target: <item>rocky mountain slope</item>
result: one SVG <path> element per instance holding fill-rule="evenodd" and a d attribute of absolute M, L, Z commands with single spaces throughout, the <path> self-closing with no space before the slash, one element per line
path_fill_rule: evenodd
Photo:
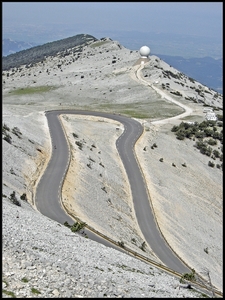
<path fill-rule="evenodd" d="M 217 131 L 221 138 L 222 95 L 173 68 L 155 56 L 150 56 L 150 60 L 141 65 L 139 53 L 125 48 L 117 42 L 105 38 L 57 52 L 40 60 L 15 66 L 3 72 L 3 239 L 3 285 L 5 291 L 12 291 L 18 297 L 34 297 L 31 288 L 41 291 L 40 297 L 64 297 L 68 296 L 93 297 L 199 297 L 198 293 L 183 288 L 179 279 L 127 255 L 100 245 L 41 215 L 35 208 L 35 188 L 50 158 L 52 147 L 47 122 L 44 111 L 52 109 L 80 109 L 104 111 L 123 114 L 137 119 L 144 127 L 144 132 L 134 149 L 144 175 L 154 211 L 160 230 L 171 247 L 199 275 L 208 281 L 208 273 L 215 288 L 222 292 L 222 141 L 211 133 Z M 100 232 L 116 241 L 121 241 L 128 247 L 154 261 L 159 262 L 149 245 L 143 250 L 143 236 L 138 226 L 133 208 L 129 183 L 115 148 L 115 142 L 123 130 L 122 125 L 104 119 L 76 116 L 62 115 L 61 119 L 71 147 L 72 159 L 62 191 L 62 202 L 69 212 Z M 218 155 L 203 155 L 196 146 L 197 136 L 179 139 L 171 129 L 183 122 L 197 126 L 206 120 L 206 106 L 221 120 L 209 128 L 212 140 L 218 140 L 211 147 Z M 83 143 L 82 152 L 77 146 L 75 137 Z M 107 195 L 101 188 L 103 184 L 109 187 Z M 104 170 L 100 171 L 96 161 L 104 166 Z M 178 117 L 187 108 L 188 114 Z M 152 285 L 145 283 L 157 278 Z M 208 165 L 209 160 L 214 163 L 214 167 Z M 64 244 L 69 248 L 66 254 Z M 205 143 L 210 137 L 204 136 Z M 91 162 L 92 169 L 86 166 Z M 123 262 L 118 268 L 118 261 Z M 44 276 L 51 278 L 48 282 Z M 77 275 L 74 280 L 74 269 Z"/>
<path fill-rule="evenodd" d="M 69 49 L 74 48 L 77 46 L 76 50 L 81 50 L 84 46 L 97 40 L 97 39 L 92 36 L 84 34 L 80 34 L 73 37 L 66 38 L 58 41 L 51 42 L 28 49 L 23 50 L 5 57 L 3 57 L 2 62 L 2 69 L 7 70 L 11 68 L 17 67 L 24 64 L 31 64 L 42 61 L 46 57 L 50 56 L 54 56 L 60 52 L 65 51 L 65 56 Z"/>
<path fill-rule="evenodd" d="M 190 77 L 194 78 L 198 81 L 207 86 L 212 88 L 220 93 L 223 93 L 223 76 L 222 72 L 223 58 L 215 59 L 211 57 L 193 58 L 185 58 L 180 56 L 156 55 L 158 56 L 167 63 Z"/>
<path fill-rule="evenodd" d="M 185 58 L 180 56 L 157 54 L 157 52 L 154 54 L 170 65 L 177 69 L 183 73 L 220 93 L 223 93 L 222 84 L 222 58 L 218 59 L 211 57 L 199 57 Z M 26 59 L 30 56 L 33 61 L 35 53 L 40 52 L 40 53 L 45 51 L 47 55 L 50 49 L 57 46 L 58 48 L 58 52 L 75 46 L 79 43 L 82 44 L 86 39 L 86 43 L 97 39 L 92 36 L 88 35 L 79 35 L 77 36 L 61 40 L 46 44 L 42 47 L 31 49 L 30 52 L 24 52 L 20 59 L 25 59 L 27 63 L 30 62 Z M 32 43 L 19 42 L 8 39 L 3 39 L 2 46 L 3 56 L 7 56 L 11 54 L 37 46 L 39 46 Z M 16 57 L 18 60 L 18 56 L 11 56 L 8 58 L 3 58 L 3 64 L 7 67 L 13 67 L 13 63 Z M 48 51 L 46 52 L 46 46 L 48 47 Z M 132 44 L 131 40 L 128 44 Z M 154 48 L 156 46 L 154 43 Z M 136 40 L 137 45 L 139 46 L 137 42 Z"/>

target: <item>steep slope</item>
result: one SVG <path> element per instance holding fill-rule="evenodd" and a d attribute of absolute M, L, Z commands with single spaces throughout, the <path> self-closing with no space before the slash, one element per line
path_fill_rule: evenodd
<path fill-rule="evenodd" d="M 98 40 L 91 35 L 81 34 L 75 36 L 63 39 L 58 41 L 47 43 L 43 45 L 38 46 L 27 49 L 21 51 L 2 58 L 2 70 L 9 70 L 10 68 L 14 68 L 19 66 L 23 64 L 32 64 L 43 60 L 49 56 L 53 56 L 60 52 L 67 50 L 76 46 L 80 49 L 86 45 L 92 42 Z"/>
<path fill-rule="evenodd" d="M 76 51 L 77 47 L 65 50 L 31 65 L 21 65 L 3 73 L 3 156 L 3 202 L 7 206 L 14 190 L 17 198 L 25 194 L 29 203 L 34 205 L 35 187 L 50 157 L 52 147 L 44 110 L 69 108 L 73 109 L 98 110 L 124 114 L 134 117 L 143 124 L 145 131 L 136 148 L 136 153 L 144 174 L 159 225 L 168 242 L 182 258 L 186 259 L 189 265 L 198 272 L 203 272 L 203 266 L 210 270 L 213 284 L 220 289 L 222 288 L 221 276 L 222 268 L 222 169 L 210 168 L 207 164 L 209 159 L 193 147 L 194 141 L 178 141 L 170 130 L 174 124 L 178 124 L 181 120 L 176 120 L 166 125 L 158 125 L 154 122 L 177 115 L 183 112 L 182 108 L 170 101 L 170 97 L 191 108 L 193 112 L 185 121 L 205 121 L 204 107 L 208 105 L 218 114 L 222 114 L 222 95 L 193 80 L 154 56 L 150 56 L 150 60 L 141 71 L 142 81 L 138 80 L 136 63 L 139 57 L 138 53 L 125 48 L 115 41 L 106 38 L 99 41 L 95 41 Z M 132 247 L 157 261 L 149 247 L 146 252 L 140 249 L 143 240 L 135 219 L 130 193 L 130 188 L 116 154 L 114 141 L 123 130 L 122 126 L 104 120 L 73 118 L 69 116 L 62 116 L 62 121 L 68 136 L 73 157 L 62 192 L 62 197 L 67 209 L 73 212 L 84 221 L 108 235 Z M 91 159 L 97 161 L 99 157 L 104 167 L 104 176 L 100 176 L 97 169 L 92 172 L 87 166 Z M 73 134 L 77 134 L 84 146 L 82 151 L 76 146 Z M 100 187 L 103 182 L 111 187 L 109 198 Z M 10 238 L 10 232 L 5 227 L 5 239 Z M 158 145 L 157 149 L 150 150 L 154 142 Z M 187 248 L 193 240 L 191 251 Z M 188 168 L 181 167 L 185 161 Z M 24 206 L 22 201 L 22 206 L 17 208 L 18 212 Z M 172 162 L 176 164 L 176 168 L 171 167 Z M 98 152 L 92 147 L 93 143 L 97 148 Z M 102 210 L 99 215 L 99 202 Z M 163 157 L 165 163 L 158 161 Z M 210 201 L 212 193 L 215 198 Z M 203 250 L 209 248 L 208 254 Z"/>

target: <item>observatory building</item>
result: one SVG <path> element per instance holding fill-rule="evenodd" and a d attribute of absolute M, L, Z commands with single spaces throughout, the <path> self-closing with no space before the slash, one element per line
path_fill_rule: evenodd
<path fill-rule="evenodd" d="M 149 59 L 150 52 L 150 48 L 147 46 L 142 46 L 139 51 L 139 53 L 141 57 L 141 58 L 138 59 L 134 65 L 134 66 L 137 65 L 143 64 L 149 62 L 150 58 Z"/>
<path fill-rule="evenodd" d="M 150 48 L 147 46 L 142 46 L 139 51 L 140 54 L 142 58 L 148 58 L 148 57 L 150 53 Z"/>

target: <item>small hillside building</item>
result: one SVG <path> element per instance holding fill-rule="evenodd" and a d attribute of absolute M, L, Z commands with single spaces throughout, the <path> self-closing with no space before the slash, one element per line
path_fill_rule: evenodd
<path fill-rule="evenodd" d="M 206 115 L 206 120 L 208 121 L 209 120 L 213 121 L 217 121 L 217 118 L 215 113 L 211 111 L 212 112 L 207 112 Z"/>

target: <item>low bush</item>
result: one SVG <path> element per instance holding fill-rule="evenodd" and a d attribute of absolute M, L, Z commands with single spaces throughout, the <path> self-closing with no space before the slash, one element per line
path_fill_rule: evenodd
<path fill-rule="evenodd" d="M 4 122 L 3 127 L 3 131 L 10 131 L 10 129 Z"/>
<path fill-rule="evenodd" d="M 180 280 L 181 284 L 182 283 L 186 280 L 190 281 L 194 281 L 196 279 L 195 276 L 195 271 L 193 268 L 191 273 L 187 273 L 183 274 Z"/>
<path fill-rule="evenodd" d="M 72 225 L 69 225 L 67 221 L 63 223 L 65 224 L 64 225 L 69 228 L 70 228 L 72 232 L 76 232 L 81 230 L 81 229 L 85 227 L 86 223 L 84 222 L 76 222 Z"/>
<path fill-rule="evenodd" d="M 26 193 L 23 193 L 20 198 L 22 200 L 28 201 L 27 200 L 27 198 Z"/>
<path fill-rule="evenodd" d="M 215 166 L 214 162 L 210 161 L 208 162 L 208 166 L 213 167 Z"/>
<path fill-rule="evenodd" d="M 12 143 L 11 139 L 12 139 L 10 135 L 9 134 L 5 134 L 4 138 L 3 139 L 10 144 Z"/>
<path fill-rule="evenodd" d="M 80 141 L 76 141 L 75 144 L 80 148 L 78 149 L 82 150 L 83 145 Z"/>
<path fill-rule="evenodd" d="M 15 191 L 13 191 L 11 195 L 10 193 L 10 198 L 9 198 L 13 204 L 18 205 L 16 206 L 21 206 L 21 204 L 17 199 L 15 193 Z"/>
<path fill-rule="evenodd" d="M 123 241 L 119 242 L 121 241 L 118 241 L 118 245 L 122 247 L 123 249 L 124 247 L 125 246 Z"/>
<path fill-rule="evenodd" d="M 211 138 L 206 142 L 210 145 L 217 145 L 217 141 L 215 139 Z"/>
<path fill-rule="evenodd" d="M 74 133 L 72 133 L 72 134 L 74 138 L 78 138 L 78 135 Z"/>

